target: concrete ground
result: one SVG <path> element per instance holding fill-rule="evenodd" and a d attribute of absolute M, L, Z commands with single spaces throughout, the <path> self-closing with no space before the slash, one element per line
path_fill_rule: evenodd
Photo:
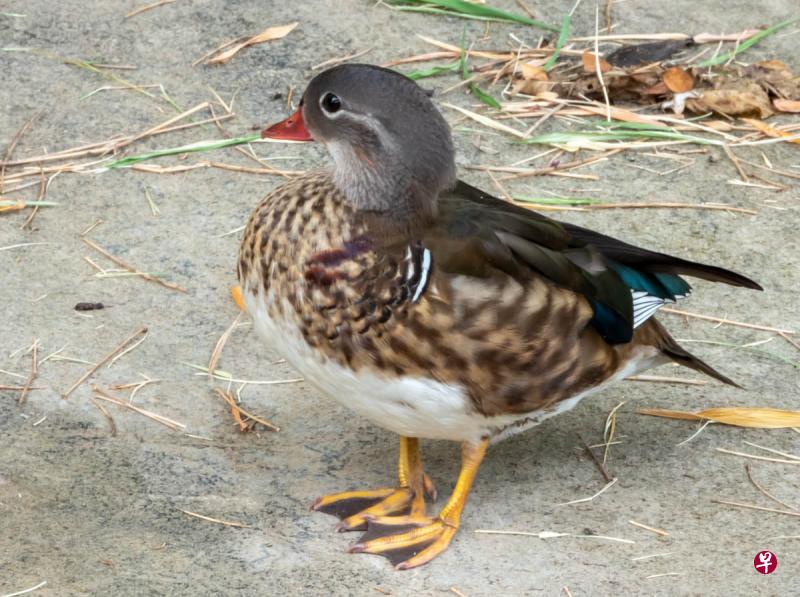
<path fill-rule="evenodd" d="M 746 386 L 746 392 L 712 383 L 700 386 L 626 382 L 587 401 L 574 411 L 492 449 L 478 477 L 460 533 L 447 553 L 426 567 L 401 574 L 379 557 L 345 553 L 357 536 L 334 533 L 334 519 L 307 510 L 316 495 L 349 488 L 385 486 L 393 480 L 398 439 L 324 400 L 303 383 L 246 386 L 241 393 L 244 406 L 280 425 L 281 432 L 240 433 L 208 380 L 186 364 L 206 364 L 218 338 L 238 313 L 227 292 L 234 282 L 237 235 L 220 236 L 244 223 L 251 207 L 281 179 L 213 168 L 169 175 L 124 171 L 54 177 L 46 195 L 60 205 L 41 210 L 30 229 L 20 229 L 29 212 L 0 215 L 0 245 L 50 243 L 0 250 L 0 304 L 5 305 L 0 337 L 0 385 L 23 385 L 32 359 L 25 351 L 37 337 L 39 359 L 63 348 L 61 356 L 96 363 L 139 325 L 149 329 L 146 341 L 63 399 L 59 397 L 90 365 L 53 358 L 42 364 L 25 405 L 16 406 L 17 391 L 0 391 L 0 595 L 41 585 L 35 595 L 448 595 L 787 595 L 800 593 L 800 518 L 712 503 L 713 499 L 730 500 L 787 510 L 755 490 L 743 468 L 749 462 L 754 480 L 790 506 L 799 506 L 800 469 L 796 466 L 725 455 L 718 448 L 770 455 L 744 442 L 800 454 L 800 434 L 791 430 L 758 430 L 713 426 L 683 446 L 697 424 L 637 415 L 639 407 L 693 409 L 731 405 L 798 408 L 800 353 L 780 337 L 753 349 L 698 343 L 686 345 Z M 213 98 L 210 87 L 228 102 L 235 93 L 235 118 L 224 125 L 235 136 L 287 115 L 286 88 L 302 89 L 318 62 L 372 47 L 362 60 L 376 63 L 431 50 L 415 33 L 459 43 L 463 20 L 394 12 L 368 1 L 312 2 L 178 0 L 126 20 L 124 14 L 147 2 L 11 1 L 0 3 L 0 48 L 39 48 L 65 57 L 138 66 L 136 71 L 110 71 L 142 85 L 159 83 L 183 109 Z M 738 174 L 716 147 L 677 174 L 658 176 L 632 166 L 666 170 L 665 160 L 627 153 L 582 170 L 600 180 L 546 177 L 524 179 L 511 188 L 516 193 L 541 197 L 547 192 L 625 200 L 719 201 L 757 210 L 757 216 L 696 210 L 633 210 L 561 213 L 557 215 L 650 247 L 724 265 L 753 276 L 767 289 L 763 294 L 697 282 L 688 310 L 800 331 L 797 180 L 784 193 L 726 184 Z M 112 82 L 43 54 L 0 52 L 0 149 L 33 114 L 43 112 L 13 153 L 17 159 L 144 130 L 175 113 L 166 103 L 131 91 L 111 90 L 85 95 Z M 630 0 L 612 5 L 618 32 L 730 32 L 787 19 L 797 4 L 789 0 L 707 2 Z M 283 380 L 296 377 L 242 325 L 227 343 L 219 366 L 241 380 Z M 496 136 L 476 132 L 458 131 L 459 163 L 505 165 L 533 153 Z M 80 233 L 101 218 L 89 237 L 122 259 L 188 289 L 185 294 L 133 277 L 98 278 L 83 256 L 111 265 L 80 241 Z M 282 41 L 246 49 L 223 67 L 193 66 L 192 62 L 225 40 L 294 21 L 301 25 Z M 107 389 L 145 377 L 161 380 L 141 388 L 132 404 L 185 424 L 185 434 L 106 402 L 118 432 L 91 401 L 90 383 L 126 399 L 131 390 Z M 676 337 L 739 345 L 773 338 L 769 333 L 663 315 Z M 606 483 L 580 447 L 601 442 L 606 415 L 622 401 L 608 467 L 619 482 L 591 502 L 558 504 L 595 495 Z M 427 469 L 446 496 L 457 474 L 457 445 L 425 442 Z M 747 60 L 779 58 L 799 72 L 796 27 L 748 51 Z M 318 146 L 257 146 L 262 157 L 297 157 L 271 163 L 299 170 L 325 161 Z M 221 136 L 214 127 L 172 133 L 136 144 L 133 153 Z M 510 47 L 509 33 L 535 44 L 538 31 L 495 23 L 481 46 Z M 798 148 L 784 143 L 762 148 L 775 167 L 800 173 Z M 571 2 L 529 1 L 540 17 L 557 24 Z M 575 34 L 593 34 L 595 5 L 584 1 L 573 18 Z M 780 565 L 772 576 L 757 575 L 752 560 L 761 548 L 776 552 Z M 235 150 L 186 158 L 254 166 Z M 567 533 L 556 538 L 477 534 L 480 529 Z M 72 308 L 78 301 L 102 301 L 109 309 L 81 314 Z M 247 525 L 238 529 L 191 517 L 181 509 Z M 464 178 L 491 190 L 489 178 L 462 168 Z M 467 24 L 468 40 L 483 37 L 483 24 Z M 442 91 L 457 80 L 447 77 L 425 83 Z M 472 99 L 452 92 L 444 99 L 468 107 Z M 665 368 L 655 374 L 696 378 L 697 374 Z M 740 150 L 739 157 L 761 162 L 761 150 Z M 667 531 L 664 537 L 630 524 L 631 520 Z M 491 0 L 495 6 L 520 11 L 514 1 Z M 154 217 L 145 197 L 146 190 L 161 212 Z M 544 131 L 570 126 L 552 119 Z M 14 197 L 35 198 L 35 187 Z"/>

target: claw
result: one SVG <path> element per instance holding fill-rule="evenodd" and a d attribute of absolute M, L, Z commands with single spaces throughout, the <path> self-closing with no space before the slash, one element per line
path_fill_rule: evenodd
<path fill-rule="evenodd" d="M 438 496 L 438 492 L 436 487 L 433 481 L 427 474 L 428 473 L 423 473 L 423 485 L 425 494 L 432 502 L 436 501 Z"/>

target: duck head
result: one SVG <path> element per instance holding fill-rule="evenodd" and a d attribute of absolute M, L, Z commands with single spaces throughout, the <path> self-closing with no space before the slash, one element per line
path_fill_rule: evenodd
<path fill-rule="evenodd" d="M 309 83 L 296 114 L 262 131 L 263 138 L 303 141 L 315 140 L 324 143 L 334 162 L 333 180 L 338 189 L 357 210 L 385 213 L 394 217 L 404 217 L 435 212 L 436 196 L 456 183 L 453 145 L 449 126 L 430 99 L 427 92 L 402 74 L 380 67 L 362 64 L 348 64 L 335 67 L 320 73 Z"/>

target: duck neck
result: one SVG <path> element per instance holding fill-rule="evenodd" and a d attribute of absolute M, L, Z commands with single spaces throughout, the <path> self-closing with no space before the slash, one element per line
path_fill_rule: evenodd
<path fill-rule="evenodd" d="M 395 219 L 397 224 L 430 219 L 436 212 L 436 201 L 440 192 L 452 187 L 455 183 L 454 166 L 447 168 L 432 179 L 428 177 L 421 177 L 396 156 L 375 147 L 329 146 L 335 162 L 333 173 L 334 184 L 357 211 Z"/>

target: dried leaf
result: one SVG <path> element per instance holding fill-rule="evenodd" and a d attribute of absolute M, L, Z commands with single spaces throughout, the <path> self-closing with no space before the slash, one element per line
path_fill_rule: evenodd
<path fill-rule="evenodd" d="M 791 411 L 771 408 L 749 407 L 724 407 L 705 409 L 694 413 L 661 409 L 642 409 L 636 412 L 646 415 L 685 420 L 710 420 L 715 422 L 733 426 L 759 428 L 788 428 L 800 426 L 800 411 Z"/>
<path fill-rule="evenodd" d="M 582 56 L 583 71 L 589 73 L 596 73 L 597 67 L 596 61 L 599 60 L 600 70 L 603 73 L 610 71 L 614 67 L 601 57 L 597 57 L 595 54 L 585 51 Z"/>
<path fill-rule="evenodd" d="M 520 65 L 520 72 L 521 78 L 515 80 L 512 86 L 512 96 L 521 93 L 533 96 L 538 96 L 551 90 L 553 85 L 549 80 L 548 73 L 541 67 L 524 63 Z"/>
<path fill-rule="evenodd" d="M 755 82 L 746 80 L 729 80 L 730 87 L 705 90 L 699 98 L 687 100 L 686 104 L 689 109 L 696 113 L 706 113 L 710 111 L 728 116 L 755 117 L 763 119 L 771 116 L 774 112 L 767 93 Z"/>
<path fill-rule="evenodd" d="M 205 61 L 208 64 L 223 64 L 229 60 L 237 53 L 246 47 L 283 38 L 298 26 L 298 21 L 287 25 L 270 27 L 258 34 L 249 38 L 242 42 L 238 43 L 214 56 Z"/>
<path fill-rule="evenodd" d="M 733 126 L 729 122 L 722 120 L 706 120 L 702 122 L 706 127 L 722 132 L 730 132 L 733 130 Z"/>
<path fill-rule="evenodd" d="M 663 82 L 670 91 L 674 93 L 683 93 L 690 91 L 694 88 L 694 80 L 691 74 L 677 66 L 673 66 L 665 71 L 662 76 Z"/>
<path fill-rule="evenodd" d="M 656 84 L 652 86 L 642 89 L 641 93 L 645 95 L 665 95 L 669 93 L 669 90 L 667 86 L 664 82 L 665 81 L 661 81 Z"/>
<path fill-rule="evenodd" d="M 795 100 L 800 100 L 800 77 L 794 75 L 789 69 L 786 64 L 779 60 L 769 60 L 750 65 L 742 71 L 742 76 L 754 80 L 768 93 L 784 99 Z"/>
<path fill-rule="evenodd" d="M 522 63 L 519 65 L 521 74 L 523 79 L 527 80 L 548 81 L 548 74 L 542 67 L 533 65 L 526 63 Z"/>
<path fill-rule="evenodd" d="M 773 100 L 773 104 L 775 108 L 779 111 L 783 112 L 796 113 L 800 113 L 800 101 L 794 100 L 782 99 L 778 98 Z"/>
<path fill-rule="evenodd" d="M 742 120 L 749 124 L 767 136 L 774 138 L 788 137 L 793 136 L 792 134 L 778 129 L 768 124 L 756 119 L 743 118 Z M 789 141 L 792 143 L 800 144 L 800 139 L 796 139 Z"/>

